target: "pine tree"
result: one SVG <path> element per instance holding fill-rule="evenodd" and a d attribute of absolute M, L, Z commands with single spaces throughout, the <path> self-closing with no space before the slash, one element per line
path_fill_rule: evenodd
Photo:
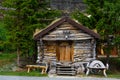
<path fill-rule="evenodd" d="M 86 9 L 87 8 L 85 12 L 75 11 L 77 12 L 73 13 L 73 17 L 75 18 L 84 25 L 90 28 L 91 29 L 97 29 L 98 32 L 101 36 L 102 39 L 103 37 L 103 40 L 106 36 L 110 35 L 114 35 L 118 36 L 118 35 L 120 28 L 120 18 L 119 20 L 120 16 L 120 1 L 118 0 L 84 0 L 86 5 Z"/>
<path fill-rule="evenodd" d="M 86 9 L 87 8 L 85 12 L 76 11 L 72 16 L 84 25 L 91 29 L 97 29 L 97 31 L 100 35 L 101 36 L 101 40 L 99 40 L 103 43 L 104 42 L 105 44 L 106 42 L 108 46 L 107 47 L 105 51 L 108 51 L 106 52 L 108 57 L 110 53 L 110 49 L 111 51 L 113 47 L 120 47 L 120 7 L 119 3 L 120 5 L 120 0 L 84 0 L 86 5 Z"/>
<path fill-rule="evenodd" d="M 49 10 L 49 6 L 48 8 L 46 0 L 6 0 L 3 2 L 3 6 L 7 7 L 9 9 L 5 11 L 4 10 L 5 18 L 4 16 L 4 21 L 6 25 L 7 26 L 5 26 L 8 31 L 9 37 L 10 35 L 9 40 L 10 43 L 11 41 L 11 45 L 15 47 L 13 48 L 17 50 L 17 56 L 18 54 L 17 60 L 18 58 L 17 62 L 19 67 L 19 60 L 21 55 L 26 56 L 30 56 L 30 52 L 33 55 L 35 51 L 34 52 L 35 43 L 34 45 L 33 35 L 35 31 L 36 28 L 42 28 L 46 25 L 52 20 L 59 15 L 60 15 L 60 12 L 59 11 L 55 11 Z"/>
<path fill-rule="evenodd" d="M 0 52 L 4 50 L 4 42 L 6 39 L 6 30 L 4 29 L 4 25 L 2 21 L 0 19 Z"/>

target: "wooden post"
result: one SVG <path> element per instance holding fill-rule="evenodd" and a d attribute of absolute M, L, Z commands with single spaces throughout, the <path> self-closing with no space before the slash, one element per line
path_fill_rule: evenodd
<path fill-rule="evenodd" d="M 40 37 L 40 47 L 41 57 L 41 61 L 43 61 L 44 55 L 44 47 L 42 39 Z"/>
<path fill-rule="evenodd" d="M 37 53 L 38 53 L 37 57 L 37 61 L 35 62 L 39 63 L 40 61 L 40 44 L 41 43 L 37 42 Z"/>
<path fill-rule="evenodd" d="M 93 59 L 96 59 L 96 42 L 93 38 L 92 41 L 92 46 L 93 46 L 92 48 L 93 52 L 92 50 L 93 55 L 92 53 L 93 56 Z"/>

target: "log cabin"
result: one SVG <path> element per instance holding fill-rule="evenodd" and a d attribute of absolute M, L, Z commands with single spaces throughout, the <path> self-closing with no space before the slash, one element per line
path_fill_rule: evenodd
<path fill-rule="evenodd" d="M 37 63 L 44 62 L 50 62 L 51 66 L 49 72 L 54 73 L 59 75 L 60 74 L 69 74 L 74 75 L 80 72 L 84 71 L 85 67 L 86 64 L 91 60 L 96 58 L 96 43 L 99 38 L 100 38 L 99 34 L 98 34 L 93 31 L 82 25 L 76 21 L 68 17 L 63 17 L 54 21 L 44 29 L 39 31 L 34 34 L 34 38 L 37 42 L 37 44 L 38 58 Z"/>

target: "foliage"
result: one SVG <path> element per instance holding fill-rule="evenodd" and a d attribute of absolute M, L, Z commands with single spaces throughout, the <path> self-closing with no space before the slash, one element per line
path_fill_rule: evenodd
<path fill-rule="evenodd" d="M 41 0 L 43 1 L 39 0 L 4 0 L 3 2 L 3 6 L 9 8 L 2 13 L 5 14 L 4 20 L 5 26 L 5 28 L 8 30 L 7 35 L 8 33 L 7 37 L 8 35 L 8 40 L 6 44 L 6 46 L 10 46 L 11 44 L 11 48 L 12 46 L 13 50 L 17 50 L 20 56 L 21 55 L 29 55 L 30 53 L 34 53 L 35 51 L 34 52 L 35 43 L 34 45 L 33 35 L 35 31 L 36 28 L 44 28 L 42 27 L 50 23 L 52 19 L 53 20 L 56 17 L 60 15 L 61 13 L 58 11 L 49 10 L 47 4 L 46 0 Z"/>
<path fill-rule="evenodd" d="M 120 64 L 120 57 L 116 57 L 112 58 L 110 56 L 109 63 L 109 68 L 108 72 L 111 74 L 112 73 L 119 73 L 120 71 L 120 67 L 119 69 L 120 65 L 119 62 Z M 99 60 L 101 60 L 105 65 L 107 61 L 107 59 L 106 58 L 99 58 Z"/>
<path fill-rule="evenodd" d="M 105 46 L 107 46 L 106 50 L 104 49 L 105 50 L 107 55 L 109 56 L 110 52 L 111 52 L 112 48 L 117 46 L 119 49 L 120 45 L 120 7 L 119 3 L 120 5 L 120 0 L 84 0 L 85 4 L 86 4 L 86 8 L 87 8 L 85 12 L 83 12 L 77 11 L 72 14 L 72 17 L 76 19 L 84 25 L 91 29 L 96 29 L 99 34 L 100 34 L 101 38 L 100 43 L 103 42 L 101 43 L 106 43 L 107 45 Z M 111 38 L 111 41 L 109 35 L 113 35 L 113 38 Z"/>
<path fill-rule="evenodd" d="M 6 31 L 3 26 L 4 26 L 4 24 L 1 20 L 0 23 L 0 51 L 2 51 L 4 47 L 3 46 L 4 40 L 6 40 L 6 36 L 4 35 L 6 35 Z"/>
<path fill-rule="evenodd" d="M 1 20 L 0 23 L 0 40 L 6 40 L 5 33 L 6 35 L 6 32 L 4 28 L 4 24 Z"/>
<path fill-rule="evenodd" d="M 12 51 L 12 47 L 13 48 L 11 43 L 9 42 L 8 41 L 9 36 L 7 34 L 7 29 L 5 29 L 5 25 L 3 21 L 1 19 L 0 24 L 0 52 L 8 52 Z"/>
<path fill-rule="evenodd" d="M 120 1 L 118 0 L 84 0 L 87 7 L 87 8 L 86 12 L 82 13 L 84 12 L 76 11 L 73 15 L 73 17 L 77 19 L 79 21 L 84 25 L 90 28 L 91 29 L 97 29 L 98 33 L 100 34 L 103 39 L 108 35 L 112 34 L 114 35 L 118 35 L 120 29 L 120 25 L 119 20 L 120 22 L 120 15 L 119 17 L 120 13 Z"/>

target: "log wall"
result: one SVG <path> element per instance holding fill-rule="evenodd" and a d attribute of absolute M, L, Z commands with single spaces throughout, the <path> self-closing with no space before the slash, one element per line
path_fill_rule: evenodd
<path fill-rule="evenodd" d="M 89 59 L 93 58 L 94 54 L 93 51 L 94 53 L 93 49 L 94 50 L 93 46 L 95 46 L 91 43 L 91 39 L 87 40 L 75 41 L 71 44 L 72 47 L 71 48 L 73 51 L 73 57 L 72 61 L 75 62 L 87 61 Z M 58 52 L 60 52 L 60 51 L 56 49 L 60 49 L 60 46 L 58 46 L 58 42 L 50 41 L 46 42 L 44 42 L 44 56 L 43 61 L 50 61 L 54 62 L 59 61 L 60 55 Z M 39 56 L 41 56 L 40 54 Z"/>
<path fill-rule="evenodd" d="M 44 61 L 49 61 L 56 62 L 56 43 L 54 42 L 49 41 L 51 42 L 45 42 L 44 45 Z"/>
<path fill-rule="evenodd" d="M 61 60 L 59 59 L 60 57 L 59 50 L 60 46 L 58 45 L 60 41 L 61 42 L 65 42 L 63 41 L 67 42 L 71 41 L 73 43 L 69 44 L 73 47 L 70 48 L 73 50 L 73 54 L 74 54 L 72 58 L 73 58 L 72 61 L 75 62 L 79 62 L 88 60 L 94 57 L 95 55 L 95 46 L 93 46 L 97 44 L 93 42 L 94 38 L 92 36 L 85 32 L 76 28 L 70 24 L 69 24 L 66 22 L 65 21 L 62 25 L 58 26 L 47 34 L 42 38 L 44 44 L 44 48 L 43 50 L 44 54 L 43 57 L 44 55 L 43 61 L 50 61 L 55 62 Z M 39 52 L 38 50 L 39 54 L 41 54 L 40 50 Z M 42 55 L 38 55 L 39 57 Z M 38 49 L 40 48 L 39 46 Z"/>
<path fill-rule="evenodd" d="M 74 62 L 78 62 L 85 61 L 88 59 L 93 58 L 93 50 L 92 46 L 94 45 L 91 44 L 91 40 L 82 40 L 80 41 L 75 41 L 74 46 Z"/>
<path fill-rule="evenodd" d="M 43 37 L 43 40 L 75 40 L 88 39 L 92 38 L 92 36 L 90 36 L 90 35 L 86 33 L 81 30 L 79 30 L 70 24 L 69 24 L 66 22 L 63 23 L 63 24 L 57 27 L 55 28 L 57 29 L 55 29 L 48 34 Z"/>

